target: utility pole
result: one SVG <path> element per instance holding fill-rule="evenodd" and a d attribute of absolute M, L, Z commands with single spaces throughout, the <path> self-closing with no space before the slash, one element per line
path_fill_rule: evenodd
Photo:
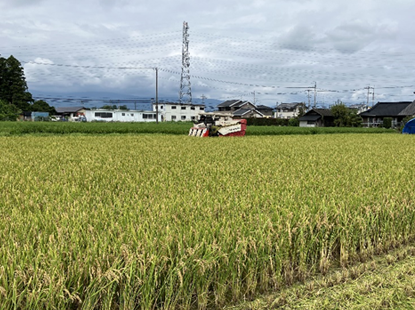
<path fill-rule="evenodd" d="M 367 105 L 369 108 L 369 100 L 371 93 L 372 95 L 372 106 L 374 103 L 374 90 L 375 88 L 370 86 L 370 85 L 366 87 L 363 89 L 367 89 Z M 373 92 L 370 91 L 373 90 Z"/>
<path fill-rule="evenodd" d="M 313 90 L 307 89 L 306 92 L 307 92 L 308 104 L 307 109 L 310 108 L 310 99 L 311 97 L 310 92 Z"/>
<path fill-rule="evenodd" d="M 317 84 L 318 83 L 314 82 L 314 86 L 308 87 L 301 86 L 297 87 L 286 87 L 289 88 L 306 88 L 308 93 L 308 102 L 310 106 L 310 92 L 311 92 L 313 88 L 314 90 L 314 103 L 313 108 L 317 107 L 316 106 L 317 89 Z"/>
<path fill-rule="evenodd" d="M 156 106 L 156 124 L 158 124 L 159 115 L 158 98 L 158 67 L 156 67 L 154 68 L 156 75 L 156 96 L 155 100 Z"/>

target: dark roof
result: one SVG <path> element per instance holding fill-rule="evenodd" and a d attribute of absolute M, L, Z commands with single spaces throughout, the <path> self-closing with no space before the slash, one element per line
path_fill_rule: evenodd
<path fill-rule="evenodd" d="M 321 115 L 305 115 L 301 117 L 300 116 L 299 121 L 316 121 L 322 117 Z"/>
<path fill-rule="evenodd" d="M 232 114 L 235 116 L 242 116 L 251 111 L 253 110 L 247 109 L 240 109 L 236 111 Z"/>
<path fill-rule="evenodd" d="M 329 117 L 333 117 L 332 111 L 329 109 L 311 109 L 317 112 L 319 114 L 323 116 Z"/>
<path fill-rule="evenodd" d="M 318 115 L 326 117 L 333 117 L 332 113 L 330 109 L 322 109 L 314 108 L 316 109 L 312 109 L 305 113 L 304 116 L 314 115 Z"/>
<path fill-rule="evenodd" d="M 250 104 L 250 105 L 254 106 L 253 104 L 248 101 L 238 100 L 228 100 L 222 103 L 217 106 L 219 108 L 228 107 L 232 107 L 237 108 L 242 106 L 246 104 Z"/>
<path fill-rule="evenodd" d="M 229 107 L 241 101 L 242 100 L 228 100 L 226 101 L 225 101 L 219 104 L 217 107 Z"/>
<path fill-rule="evenodd" d="M 280 104 L 275 108 L 280 109 L 285 109 L 294 110 L 297 106 L 302 105 L 304 105 L 304 103 L 282 103 Z"/>
<path fill-rule="evenodd" d="M 361 113 L 360 112 L 360 116 L 369 117 L 369 116 L 378 117 L 395 117 L 404 114 L 400 114 L 413 102 L 378 102 L 377 104 L 370 109 Z"/>
<path fill-rule="evenodd" d="M 254 112 L 262 116 L 264 116 L 261 112 L 255 109 L 239 109 L 234 112 L 233 111 L 233 116 L 242 116 L 250 112 Z"/>
<path fill-rule="evenodd" d="M 58 114 L 65 113 L 75 113 L 81 110 L 86 108 L 82 106 L 75 106 L 73 107 L 55 107 L 55 109 Z"/>
<path fill-rule="evenodd" d="M 268 106 L 262 105 L 258 105 L 257 108 L 257 110 L 265 110 L 263 111 L 268 110 L 272 110 L 274 109 Z"/>
<path fill-rule="evenodd" d="M 414 101 L 405 108 L 398 114 L 401 116 L 410 116 L 415 115 L 415 101 Z"/>

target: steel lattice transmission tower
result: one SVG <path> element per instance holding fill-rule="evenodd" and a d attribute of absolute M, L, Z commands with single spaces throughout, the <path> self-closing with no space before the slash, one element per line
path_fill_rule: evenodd
<path fill-rule="evenodd" d="M 181 77 L 179 97 L 179 103 L 192 103 L 191 85 L 190 78 L 190 63 L 189 42 L 188 38 L 189 36 L 188 31 L 189 27 L 187 22 L 183 22 L 183 32 L 182 55 L 182 64 Z"/>

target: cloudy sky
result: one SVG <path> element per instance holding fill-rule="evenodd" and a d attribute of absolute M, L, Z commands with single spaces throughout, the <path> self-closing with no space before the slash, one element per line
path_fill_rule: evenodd
<path fill-rule="evenodd" d="M 212 0 L 201 1 L 165 0 L 141 1 L 123 0 L 0 0 L 0 53 L 2 57 L 15 56 L 24 66 L 29 89 L 35 96 L 42 97 L 144 98 L 155 97 L 155 67 L 159 68 L 159 98 L 179 99 L 181 73 L 183 20 L 189 23 L 189 36 L 191 88 L 194 102 L 200 102 L 203 95 L 211 99 L 223 100 L 240 98 L 271 106 L 279 102 L 309 101 L 313 104 L 315 93 L 317 105 L 330 105 L 339 99 L 347 104 L 367 102 L 369 93 L 369 103 L 380 101 L 408 101 L 414 99 L 415 83 L 415 1 L 411 0 Z"/>

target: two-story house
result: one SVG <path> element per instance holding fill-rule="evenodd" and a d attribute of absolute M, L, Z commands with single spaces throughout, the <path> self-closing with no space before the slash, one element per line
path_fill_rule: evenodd
<path fill-rule="evenodd" d="M 158 110 L 161 116 L 161 121 L 194 121 L 198 119 L 198 114 L 205 111 L 205 105 L 203 104 L 174 103 L 168 103 L 164 102 L 162 103 L 158 103 Z M 156 111 L 156 105 L 157 104 L 153 103 L 153 111 Z"/>
<path fill-rule="evenodd" d="M 305 112 L 306 108 L 305 104 L 300 102 L 295 102 L 297 103 L 283 103 L 279 104 L 276 108 L 275 114 L 275 118 L 289 119 L 297 117 L 300 113 L 301 111 Z"/>
<path fill-rule="evenodd" d="M 217 106 L 219 112 L 229 112 L 233 117 L 238 118 L 248 118 L 257 117 L 261 118 L 264 117 L 263 113 L 262 113 L 256 109 L 256 106 L 248 101 L 242 100 L 228 100 L 224 102 L 223 102 Z"/>

